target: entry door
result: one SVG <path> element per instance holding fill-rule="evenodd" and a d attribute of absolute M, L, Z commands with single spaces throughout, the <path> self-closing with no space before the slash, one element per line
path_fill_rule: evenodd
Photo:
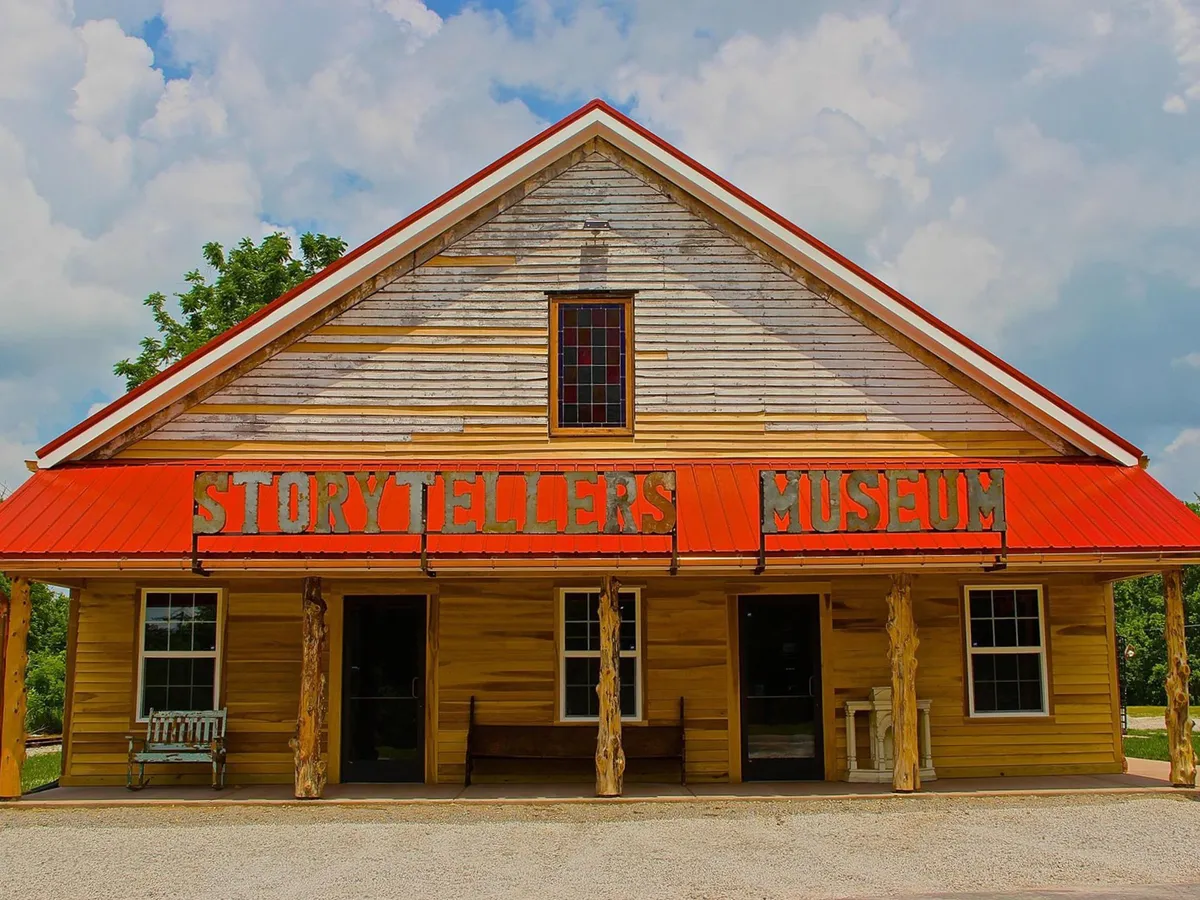
<path fill-rule="evenodd" d="M 424 781 L 425 625 L 426 597 L 345 597 L 344 608 L 342 762 L 342 780 L 349 782 L 420 782 Z"/>
<path fill-rule="evenodd" d="M 818 596 L 757 596 L 739 598 L 742 765 L 744 780 L 819 780 L 824 778 L 820 699 L 820 613 Z"/>

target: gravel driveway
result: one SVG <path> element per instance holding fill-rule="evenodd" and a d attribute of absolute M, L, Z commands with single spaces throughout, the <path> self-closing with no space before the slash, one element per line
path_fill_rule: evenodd
<path fill-rule="evenodd" d="M 0 896 L 18 898 L 323 898 L 398 897 L 411 898 L 746 898 L 861 897 L 951 891 L 1200 883 L 1200 806 L 1189 794 L 1176 797 L 894 798 L 866 801 L 818 801 L 516 806 L 271 807 L 0 810 Z"/>

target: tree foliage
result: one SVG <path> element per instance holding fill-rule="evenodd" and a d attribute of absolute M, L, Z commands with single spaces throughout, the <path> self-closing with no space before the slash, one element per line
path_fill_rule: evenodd
<path fill-rule="evenodd" d="M 32 732 L 61 732 L 65 689 L 67 630 L 69 603 L 67 595 L 40 583 L 33 583 L 30 590 L 31 618 L 27 641 L 29 660 L 26 672 L 27 702 L 26 728 Z M 0 573 L 0 589 L 11 596 L 11 583 Z"/>
<path fill-rule="evenodd" d="M 127 390 L 131 390 L 218 335 L 237 324 L 341 257 L 347 244 L 340 238 L 306 232 L 300 239 L 300 259 L 293 258 L 291 240 L 279 232 L 266 236 L 257 246 L 248 236 L 226 252 L 220 243 L 212 242 L 203 245 L 203 256 L 206 263 L 216 273 L 211 282 L 198 268 L 183 276 L 190 287 L 185 293 L 176 294 L 180 315 L 177 319 L 168 306 L 167 296 L 160 292 L 151 293 L 143 303 L 151 310 L 159 336 L 147 336 L 141 342 L 141 352 L 136 359 L 123 359 L 114 366 L 114 372 L 125 378 Z"/>
<path fill-rule="evenodd" d="M 1119 637 L 1134 650 L 1134 658 L 1124 660 L 1124 675 L 1128 703 L 1135 705 L 1163 705 L 1166 701 L 1164 684 L 1166 676 L 1165 610 L 1162 579 L 1159 574 L 1117 583 L 1114 588 L 1116 626 Z M 1193 662 L 1190 689 L 1193 700 L 1200 695 L 1200 566 L 1183 567 L 1183 595 L 1185 611 L 1185 630 L 1189 659 Z M 1195 513 L 1200 514 L 1200 502 L 1188 504 Z"/>

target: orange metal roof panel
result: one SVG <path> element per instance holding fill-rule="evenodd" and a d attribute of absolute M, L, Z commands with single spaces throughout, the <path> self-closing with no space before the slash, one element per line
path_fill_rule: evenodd
<path fill-rule="evenodd" d="M 118 464 L 73 465 L 37 473 L 0 506 L 0 558 L 188 558 L 191 553 L 192 482 L 195 472 L 214 468 L 205 464 Z M 1200 552 L 1200 519 L 1145 471 L 1100 462 L 1071 460 L 1030 462 L 956 461 L 954 467 L 1003 467 L 1005 473 L 1009 552 Z M 747 462 L 697 460 L 655 463 L 624 461 L 570 464 L 465 461 L 416 463 L 261 463 L 221 466 L 230 470 L 312 471 L 329 469 L 541 472 L 628 470 L 675 471 L 678 551 L 683 556 L 748 556 L 759 547 L 758 479 L 762 470 L 924 467 L 914 460 L 853 461 L 771 460 Z M 428 555 L 477 557 L 666 556 L 671 553 L 671 535 L 631 534 L 562 534 L 556 534 L 429 534 Z M 201 556 L 302 558 L 311 557 L 415 556 L 421 548 L 418 534 L 213 535 L 201 538 Z M 768 534 L 765 544 L 770 555 L 983 551 L 999 549 L 996 533 L 816 533 L 808 530 L 800 534 Z M 541 522 L 564 516 L 566 487 L 563 478 L 545 477 L 537 502 Z M 499 480 L 496 519 L 525 519 L 525 497 L 519 481 Z M 408 528 L 407 493 L 404 500 L 381 507 L 380 524 L 384 531 L 401 532 Z M 443 529 L 444 498 L 440 481 L 429 490 L 429 530 Z M 581 522 L 597 522 L 604 516 L 604 490 L 583 483 L 582 494 L 592 496 L 593 510 L 581 515 Z M 483 509 L 481 478 L 463 491 L 472 494 L 472 517 Z M 353 494 L 345 509 L 350 520 L 363 515 L 363 500 Z M 635 518 L 653 510 L 640 496 L 631 507 Z M 918 494 L 918 514 L 929 501 Z M 804 488 L 801 508 L 812 501 Z M 946 467 L 944 459 L 927 465 Z"/>

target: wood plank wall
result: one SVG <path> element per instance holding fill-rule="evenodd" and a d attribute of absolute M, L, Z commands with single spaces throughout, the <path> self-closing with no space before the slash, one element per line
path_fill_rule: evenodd
<path fill-rule="evenodd" d="M 542 579 L 517 582 L 492 579 L 467 583 L 447 581 L 439 589 L 440 615 L 438 781 L 453 783 L 463 780 L 469 700 L 474 694 L 478 722 L 501 724 L 554 724 L 557 716 L 557 587 L 596 588 L 596 583 Z M 623 587 L 642 587 L 644 695 L 646 721 L 655 724 L 678 722 L 678 698 L 686 697 L 688 781 L 720 781 L 728 778 L 728 712 L 725 609 L 726 597 L 721 582 L 701 579 L 662 579 L 623 582 Z M 494 778 L 516 769 L 495 769 Z"/>
<path fill-rule="evenodd" d="M 449 251 L 392 283 L 121 453 L 124 458 L 242 457 L 271 455 L 413 457 L 654 455 L 733 456 L 784 454 L 803 456 L 1052 456 L 1050 447 L 849 316 L 607 156 L 595 152 L 455 244 Z M 629 438 L 551 443 L 548 434 L 548 291 L 552 289 L 635 290 L 635 435 Z M 588 218 L 609 222 L 609 229 L 584 230 Z"/>
<path fill-rule="evenodd" d="M 1085 574 L 1020 579 L 989 577 L 987 583 L 1045 583 L 1052 715 L 1046 718 L 971 720 L 966 715 L 961 578 L 921 574 L 914 584 L 914 610 L 919 636 L 918 695 L 931 700 L 935 762 L 942 777 L 1121 771 L 1121 758 L 1114 703 L 1111 625 L 1104 586 Z M 468 700 L 474 693 L 480 722 L 553 723 L 556 713 L 556 587 L 591 584 L 542 579 L 439 580 L 437 607 L 440 618 L 434 739 L 437 781 L 455 783 L 463 778 Z M 651 722 L 675 722 L 678 697 L 686 696 L 689 781 L 724 781 L 730 774 L 730 683 L 727 610 L 730 585 L 721 580 L 680 576 L 626 582 L 642 588 L 646 712 Z M 223 694 L 229 713 L 229 778 L 232 783 L 291 782 L 291 738 L 298 702 L 300 642 L 299 581 L 237 581 L 228 589 Z M 81 591 L 73 702 L 73 731 L 64 779 L 65 784 L 124 784 L 126 735 L 135 725 L 138 584 L 94 581 Z M 864 698 L 871 687 L 888 684 L 885 631 L 887 577 L 834 578 L 824 665 L 834 702 L 832 740 L 837 766 L 827 777 L 844 776 L 844 701 Z M 207 782 L 208 772 L 192 766 L 153 770 L 155 783 Z M 343 593 L 389 592 L 385 583 L 351 587 L 330 582 L 326 589 L 335 610 Z M 330 677 L 330 733 L 336 735 L 340 678 Z M 342 639 L 331 612 L 331 646 Z"/>
<path fill-rule="evenodd" d="M 914 579 L 914 612 L 919 636 L 917 686 L 919 699 L 930 699 L 935 765 L 941 777 L 973 777 L 1121 771 L 1119 733 L 1114 727 L 1112 658 L 1114 642 L 1106 612 L 1106 588 L 1087 575 L 1022 578 L 962 578 L 924 575 Z M 972 719 L 967 716 L 962 586 L 1003 583 L 1045 583 L 1046 634 L 1049 645 L 1050 717 Z M 834 681 L 837 778 L 845 776 L 844 701 L 865 698 L 870 687 L 890 685 L 890 671 L 886 657 L 886 576 L 836 580 L 833 595 L 833 641 L 825 654 L 826 676 Z M 860 721 L 860 732 L 866 733 L 865 715 Z M 860 758 L 867 748 L 861 743 Z"/>

